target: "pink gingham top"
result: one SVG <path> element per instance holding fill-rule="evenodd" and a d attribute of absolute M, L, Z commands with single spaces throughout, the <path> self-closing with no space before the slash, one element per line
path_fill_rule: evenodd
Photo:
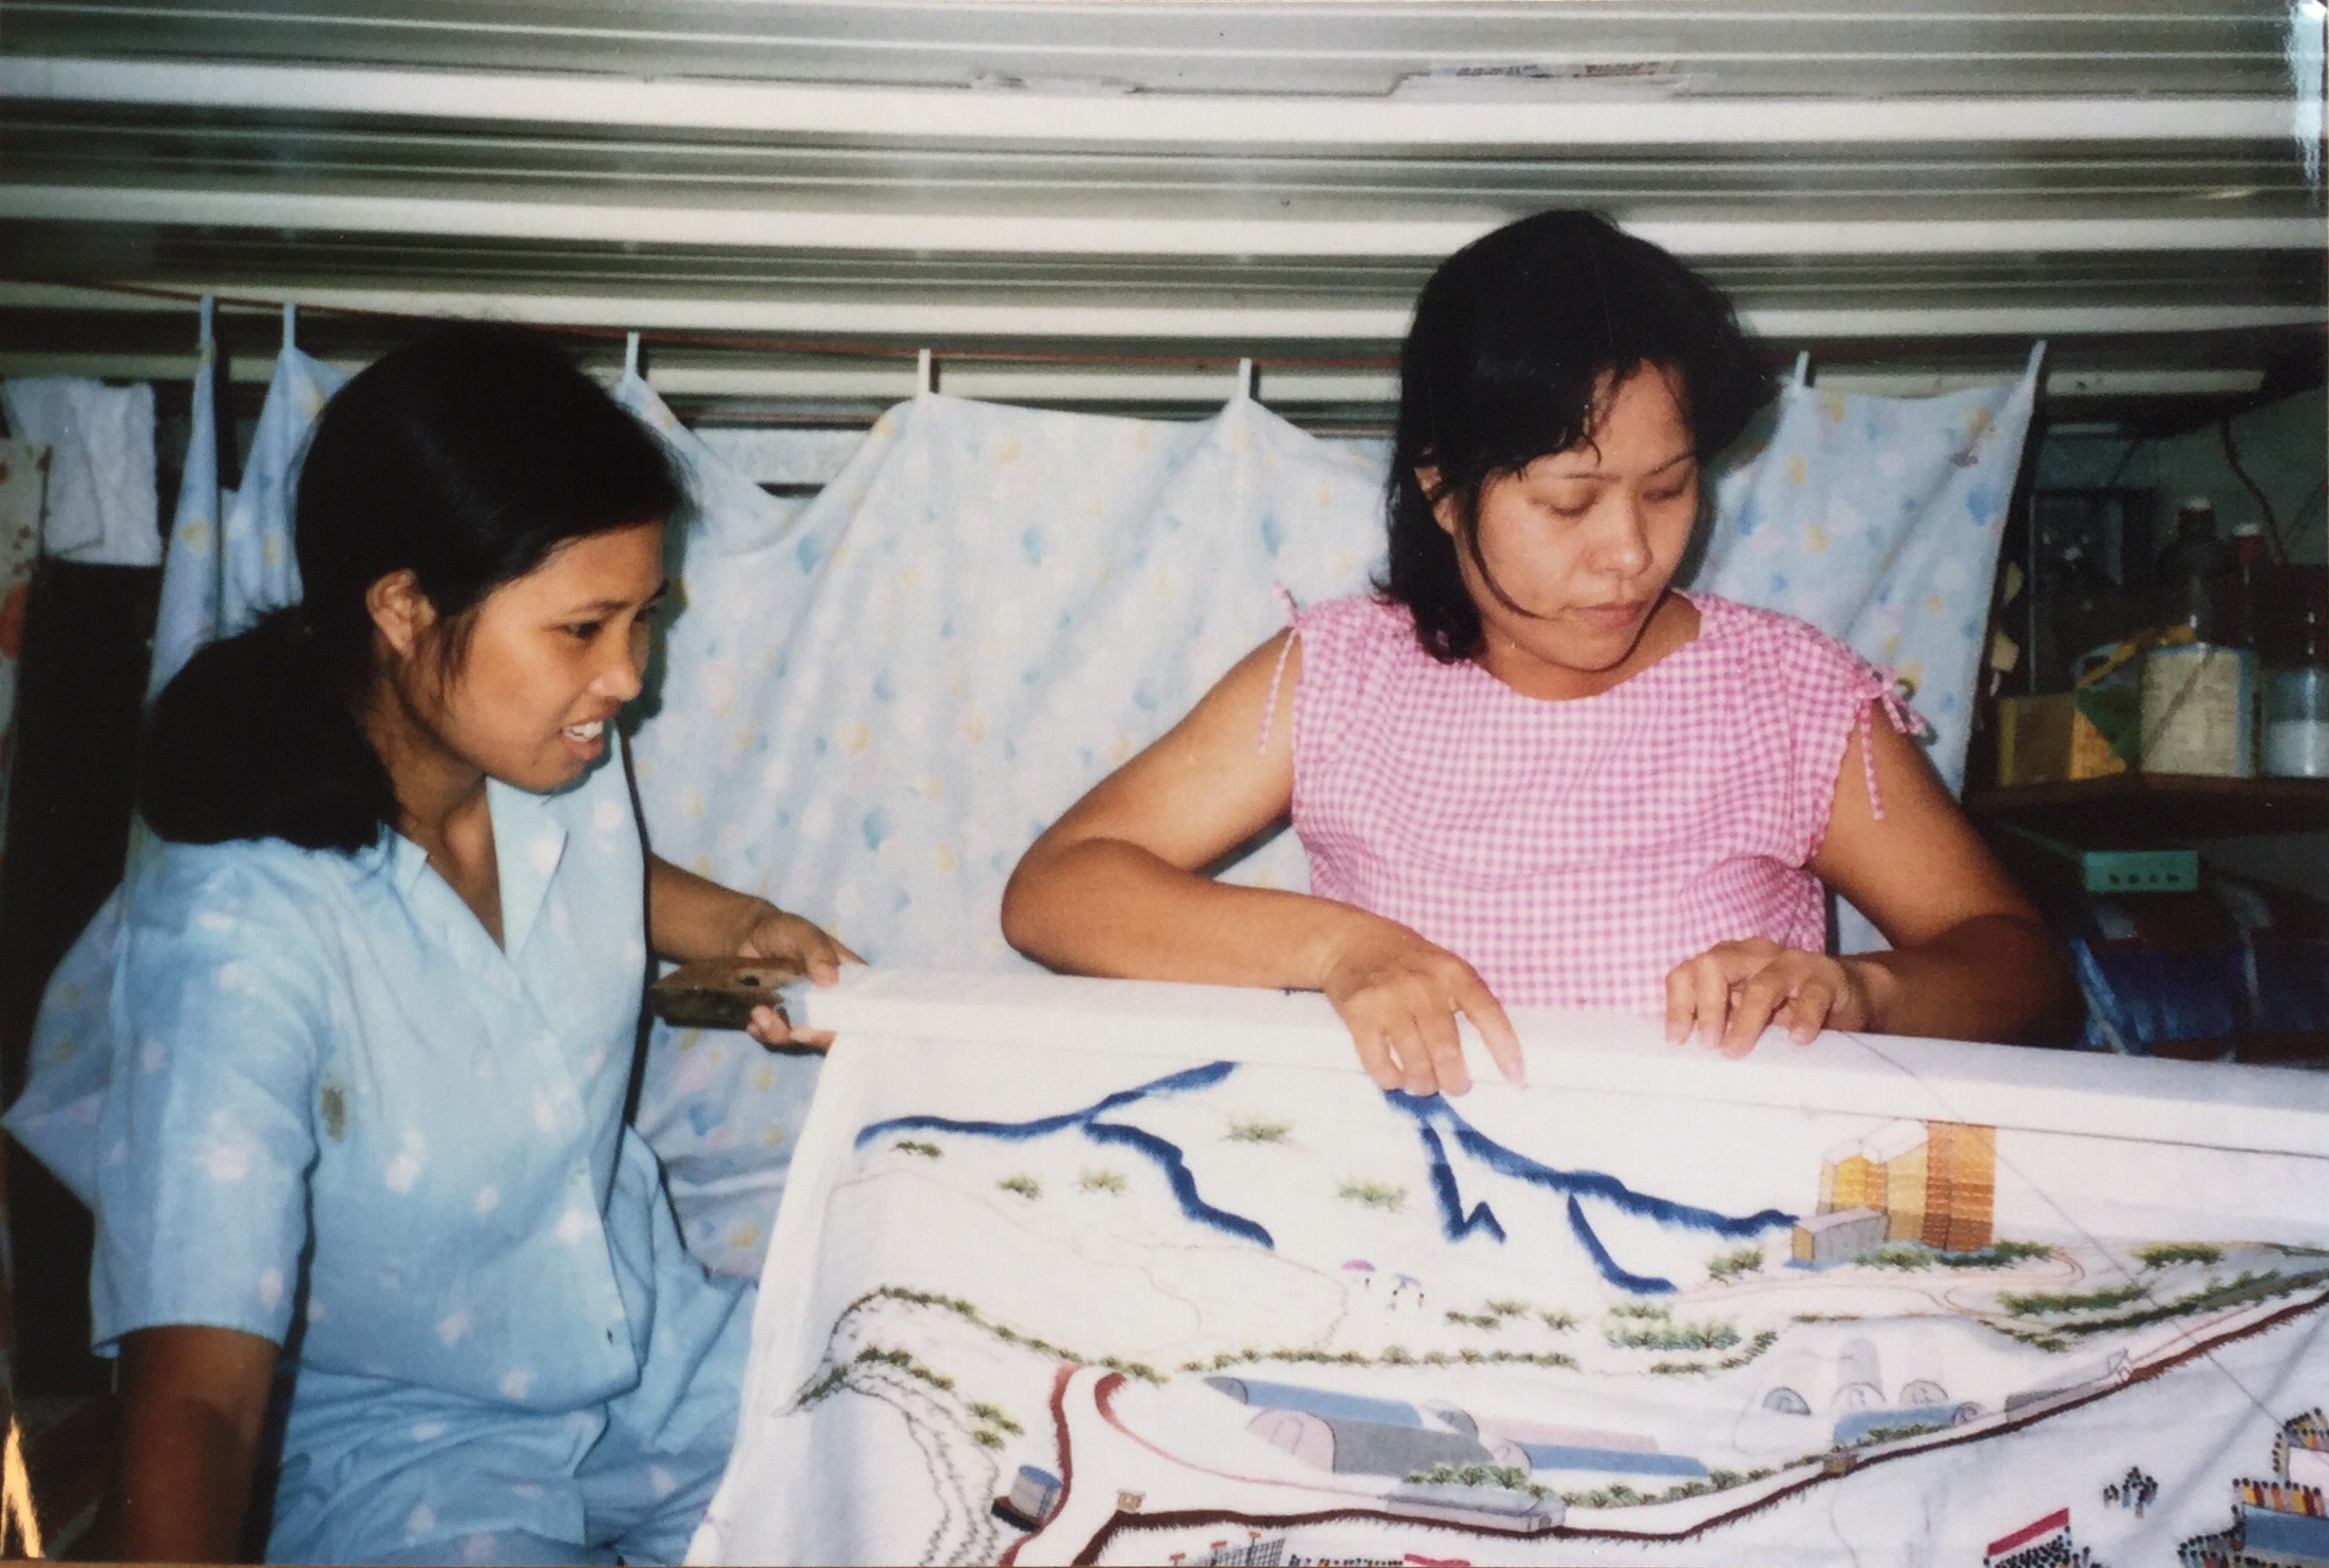
<path fill-rule="evenodd" d="M 1805 866 L 1822 841 L 1846 743 L 1877 706 L 1904 732 L 1919 723 L 1892 694 L 1893 681 L 1803 621 L 1698 594 L 1699 636 L 1602 694 L 1550 701 L 1520 694 L 1473 662 L 1440 663 L 1420 646 L 1406 607 L 1365 596 L 1322 603 L 1296 616 L 1304 658 L 1294 699 L 1292 823 L 1308 854 L 1313 891 L 1394 919 L 1468 961 L 1503 1002 L 1663 1011 L 1667 971 L 1716 944 L 1756 935 L 1818 952 L 1825 945 L 1825 889 Z"/>

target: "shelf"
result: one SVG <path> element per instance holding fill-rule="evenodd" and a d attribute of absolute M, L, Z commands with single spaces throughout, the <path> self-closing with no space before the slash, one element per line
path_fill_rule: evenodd
<path fill-rule="evenodd" d="M 1969 815 L 1983 828 L 2012 825 L 2065 840 L 2086 848 L 2175 846 L 2203 840 L 2267 833 L 2292 833 L 2329 831 L 2329 779 L 2231 778 L 2199 775 L 2131 773 L 2098 779 L 1977 790 L 1964 802 Z"/>

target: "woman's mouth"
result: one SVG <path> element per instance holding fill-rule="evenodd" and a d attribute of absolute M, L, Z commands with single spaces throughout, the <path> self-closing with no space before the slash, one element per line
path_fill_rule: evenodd
<path fill-rule="evenodd" d="M 595 758 L 603 747 L 604 719 L 564 727 L 560 733 L 569 750 L 584 760 Z"/>
<path fill-rule="evenodd" d="M 1614 632 L 1627 629 L 1638 621 L 1648 607 L 1650 601 L 1638 601 L 1581 606 L 1575 612 L 1589 624 L 1600 630 Z"/>

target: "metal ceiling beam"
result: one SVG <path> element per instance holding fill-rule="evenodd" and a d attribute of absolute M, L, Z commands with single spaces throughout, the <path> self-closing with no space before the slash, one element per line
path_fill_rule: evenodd
<path fill-rule="evenodd" d="M 1101 367 L 1010 367 L 966 363 L 941 367 L 941 386 L 948 394 L 1000 402 L 1212 405 L 1230 399 L 1235 385 L 1227 374 Z M 659 390 L 670 396 L 792 400 L 884 399 L 911 397 L 917 386 L 916 367 L 798 367 L 694 362 L 655 366 L 650 379 Z M 2156 369 L 2055 371 L 2047 377 L 2046 396 L 2059 401 L 2136 397 L 2250 396 L 2264 384 L 2259 369 Z M 1399 396 L 1396 376 L 1381 372 L 1268 369 L 1259 387 L 1263 400 L 1281 406 L 1394 406 Z M 174 381 L 192 378 L 194 355 L 0 352 L 0 376 L 75 374 L 111 379 Z M 1938 374 L 1842 369 L 1820 372 L 1814 384 L 1825 390 L 1896 397 L 1928 396 L 2013 380 L 2016 371 L 2003 366 L 1994 371 Z M 273 371 L 269 357 L 237 356 L 229 361 L 229 377 L 237 383 L 267 384 Z M 335 359 L 329 361 L 350 374 L 363 367 L 363 360 Z"/>
<path fill-rule="evenodd" d="M 249 307 L 272 312 L 281 304 L 405 316 L 483 318 L 603 329 L 948 342 L 1007 340 L 1218 343 L 1309 343 L 1389 346 L 1405 337 L 1407 310 L 1350 306 L 1286 307 L 910 304 L 884 301 L 684 298 L 402 288 L 272 287 L 237 281 L 173 284 L 180 292 L 222 295 L 224 311 L 243 308 L 232 296 L 259 294 L 265 301 Z M 2180 335 L 2324 325 L 2321 306 L 2202 302 L 2178 305 L 2015 305 L 1951 307 L 1744 308 L 1740 318 L 1749 333 L 1772 342 Z M 191 307 L 171 300 L 59 284 L 0 280 L 0 308 L 71 312 L 182 313 Z"/>
<path fill-rule="evenodd" d="M 617 244 L 636 242 L 773 250 L 1001 256 L 1379 258 L 1437 260 L 1500 225 L 1502 218 L 1302 220 L 826 211 L 368 194 L 342 192 L 12 183 L 0 187 L 0 220 L 208 228 L 236 228 Z M 1687 259 L 1740 257 L 2003 255 L 2320 250 L 2324 239 L 2320 219 L 2225 216 L 2096 219 L 1900 220 L 1639 220 L 1624 227 Z"/>
<path fill-rule="evenodd" d="M 1896 144 L 2189 143 L 2281 141 L 2291 136 L 2291 104 L 2286 98 L 1703 99 L 1606 95 L 1546 102 L 1144 93 L 1068 98 L 1021 91 L 633 79 L 603 75 L 331 68 L 24 56 L 0 57 L 0 99 L 160 107 L 203 112 L 288 113 L 734 133 L 891 144 L 929 141 L 1117 146 L 1320 149 L 1868 146 Z"/>

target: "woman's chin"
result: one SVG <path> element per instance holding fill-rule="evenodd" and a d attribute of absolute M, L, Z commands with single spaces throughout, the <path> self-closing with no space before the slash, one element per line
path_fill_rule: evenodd
<path fill-rule="evenodd" d="M 1561 639 L 1558 648 L 1548 648 L 1549 661 L 1581 674 L 1608 674 L 1627 662 L 1640 644 L 1646 624 L 1645 616 L 1617 628 L 1605 628 L 1588 622 L 1573 634 Z"/>
<path fill-rule="evenodd" d="M 539 794 L 552 793 L 574 783 L 593 765 L 596 757 L 578 757 L 570 747 L 562 745 L 546 754 L 531 756 L 503 766 L 488 767 L 490 775 L 507 786 Z"/>

